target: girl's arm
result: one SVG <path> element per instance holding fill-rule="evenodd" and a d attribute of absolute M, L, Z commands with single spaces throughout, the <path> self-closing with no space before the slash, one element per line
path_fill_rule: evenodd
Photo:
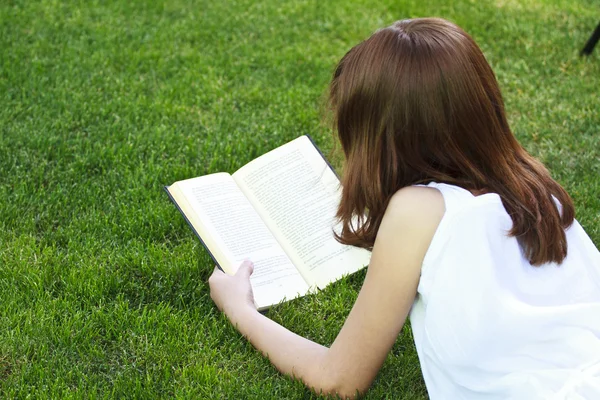
<path fill-rule="evenodd" d="M 397 192 L 390 202 L 378 232 L 365 280 L 357 299 L 339 334 L 329 349 L 295 334 L 257 312 L 253 305 L 249 277 L 252 272 L 252 263 L 244 263 L 235 276 L 228 276 L 217 270 L 209 280 L 213 300 L 242 334 L 282 372 L 300 379 L 318 393 L 339 395 L 343 398 L 352 397 L 367 390 L 373 381 L 402 327 L 415 298 L 422 261 L 444 212 L 444 201 L 438 190 L 424 187 L 407 187 Z"/>

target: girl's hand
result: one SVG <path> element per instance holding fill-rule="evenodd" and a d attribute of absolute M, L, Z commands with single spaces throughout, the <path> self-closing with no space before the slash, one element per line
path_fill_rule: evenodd
<path fill-rule="evenodd" d="M 208 281 L 210 288 L 210 293 L 211 297 L 219 309 L 225 313 L 233 323 L 233 315 L 241 311 L 250 310 L 256 310 L 252 288 L 250 282 L 250 277 L 253 271 L 253 263 L 247 259 L 240 266 L 234 276 L 227 275 L 216 267 Z"/>

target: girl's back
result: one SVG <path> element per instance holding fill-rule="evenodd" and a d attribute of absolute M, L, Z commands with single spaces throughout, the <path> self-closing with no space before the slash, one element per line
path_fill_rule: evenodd
<path fill-rule="evenodd" d="M 425 379 L 431 398 L 468 399 L 543 399 L 600 398 L 600 254 L 577 221 L 567 231 L 568 253 L 561 265 L 550 263 L 534 268 L 523 253 L 517 238 L 508 235 L 513 223 L 496 193 L 474 196 L 469 191 L 453 185 L 431 183 L 444 197 L 446 211 L 424 260 L 417 298 L 411 313 L 411 321 Z"/>

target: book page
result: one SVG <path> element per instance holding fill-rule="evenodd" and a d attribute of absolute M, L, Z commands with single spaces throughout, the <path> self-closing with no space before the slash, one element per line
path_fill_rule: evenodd
<path fill-rule="evenodd" d="M 254 264 L 254 272 L 251 277 L 251 281 L 257 306 L 261 308 L 278 303 L 285 298 L 290 299 L 307 293 L 308 285 L 242 192 L 229 174 L 219 173 L 178 182 L 172 186 L 177 186 L 193 213 L 186 212 L 186 215 L 226 273 L 234 274 L 243 260 L 249 258 Z"/>
<path fill-rule="evenodd" d="M 370 252 L 349 246 L 342 245 L 335 240 L 333 230 L 336 226 L 335 215 L 340 198 L 339 180 L 307 136 L 303 136 L 260 157 L 238 170 L 233 176 L 238 185 L 250 200 L 309 284 L 322 288 L 346 274 L 353 273 L 369 263 Z"/>

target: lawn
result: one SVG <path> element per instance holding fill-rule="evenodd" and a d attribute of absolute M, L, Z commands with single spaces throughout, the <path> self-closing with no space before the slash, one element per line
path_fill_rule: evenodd
<path fill-rule="evenodd" d="M 301 384 L 283 376 L 242 339 L 210 302 L 206 281 L 213 267 L 209 257 L 161 188 L 164 184 L 217 171 L 231 172 L 257 156 L 300 135 L 310 134 L 327 155 L 334 140 L 323 121 L 322 100 L 335 63 L 350 47 L 395 19 L 436 15 L 455 21 L 475 37 L 496 72 L 514 131 L 526 148 L 541 159 L 574 197 L 578 219 L 598 246 L 600 239 L 600 48 L 588 59 L 577 55 L 599 20 L 598 7 L 585 0 L 407 1 L 232 0 L 214 1 L 7 1 L 0 2 L 0 398 L 157 399 L 167 398 L 292 399 L 314 397 Z M 296 332 L 324 344 L 332 343 L 361 286 L 364 272 L 337 282 L 322 293 L 275 307 L 266 315 Z M 404 328 L 367 398 L 423 399 L 427 397 L 409 327 Z"/>

